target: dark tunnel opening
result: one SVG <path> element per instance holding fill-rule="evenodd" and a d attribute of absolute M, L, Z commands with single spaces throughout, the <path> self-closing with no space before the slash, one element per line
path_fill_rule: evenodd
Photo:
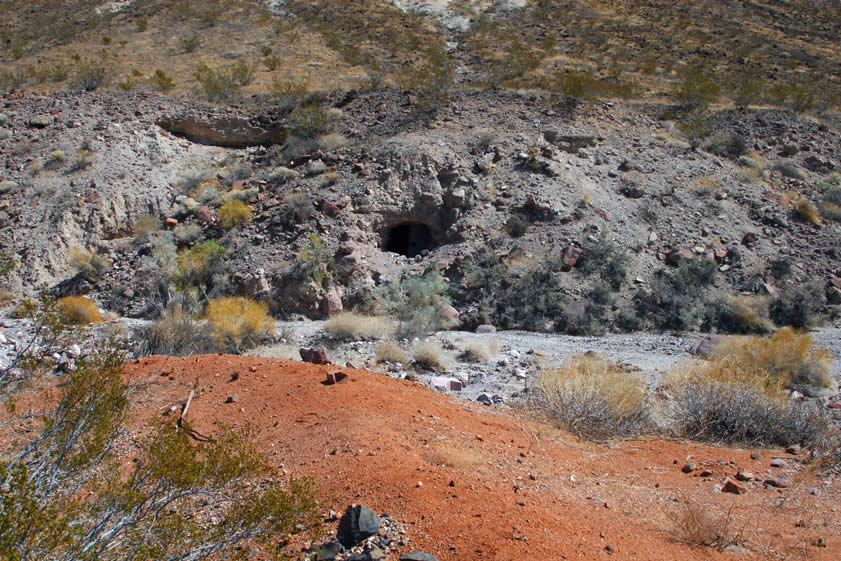
<path fill-rule="evenodd" d="M 433 235 L 431 229 L 426 224 L 420 223 L 402 223 L 391 227 L 386 232 L 384 238 L 384 247 L 385 251 L 402 254 L 410 258 L 415 257 L 425 250 L 432 249 L 434 245 Z"/>

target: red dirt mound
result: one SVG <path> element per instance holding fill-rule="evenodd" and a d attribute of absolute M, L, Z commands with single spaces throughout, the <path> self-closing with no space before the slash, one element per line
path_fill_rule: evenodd
<path fill-rule="evenodd" d="M 220 355 L 188 358 L 150 357 L 128 364 L 126 370 L 141 388 L 135 398 L 140 418 L 158 416 L 183 403 L 197 378 L 199 388 L 186 416 L 200 433 L 213 434 L 218 423 L 236 427 L 248 424 L 259 426 L 259 444 L 284 474 L 312 476 L 318 482 L 328 507 L 340 512 L 350 504 L 364 504 L 405 524 L 410 548 L 431 551 L 442 561 L 477 559 L 509 560 L 606 559 L 674 560 L 789 557 L 836 560 L 841 549 L 838 514 L 839 488 L 837 482 L 770 467 L 771 458 L 786 453 L 762 450 L 760 460 L 751 460 L 751 450 L 726 449 L 648 438 L 603 445 L 589 443 L 508 410 L 492 409 L 435 392 L 421 384 L 356 369 L 340 369 L 349 375 L 345 383 L 325 385 L 326 374 L 339 368 L 276 360 Z M 724 518 L 741 543 L 722 554 L 711 548 L 686 545 L 674 537 L 669 515 L 688 501 L 701 505 L 709 512 Z M 713 489 L 743 468 L 761 478 L 787 476 L 792 485 L 786 489 L 767 489 L 759 482 L 744 483 L 745 494 L 721 493 Z M 681 470 L 689 461 L 697 466 L 691 474 Z M 790 455 L 788 465 L 798 465 Z"/>

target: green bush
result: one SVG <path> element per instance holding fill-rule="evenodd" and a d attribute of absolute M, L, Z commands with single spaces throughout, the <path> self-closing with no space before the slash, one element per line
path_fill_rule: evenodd
<path fill-rule="evenodd" d="M 674 91 L 674 96 L 680 104 L 688 108 L 697 108 L 706 106 L 718 100 L 722 89 L 713 77 L 714 73 L 708 69 L 696 66 L 686 69 L 682 74 L 679 84 Z"/>
<path fill-rule="evenodd" d="M 217 264 L 226 251 L 224 247 L 214 240 L 209 240 L 189 249 L 179 251 L 176 258 L 177 268 L 177 279 L 179 287 L 183 290 L 207 285 L 214 273 Z"/>
<path fill-rule="evenodd" d="M 819 283 L 815 282 L 801 285 L 792 285 L 785 288 L 778 297 L 773 300 L 770 307 L 770 316 L 778 326 L 790 326 L 796 328 L 805 328 L 813 326 L 817 320 L 819 313 L 826 301 L 824 292 Z"/>
<path fill-rule="evenodd" d="M 400 329 L 403 334 L 414 335 L 426 334 L 452 327 L 452 323 L 441 315 L 442 308 L 450 305 L 450 300 L 441 274 L 436 270 L 431 270 L 420 276 L 411 276 L 382 287 L 377 295 L 378 305 L 389 315 L 397 318 L 400 322 Z"/>
<path fill-rule="evenodd" d="M 197 69 L 194 75 L 199 84 L 200 93 L 209 101 L 214 102 L 220 102 L 227 101 L 239 95 L 240 91 L 240 85 L 230 69 L 213 69 L 202 63 Z"/>
<path fill-rule="evenodd" d="M 598 238 L 586 237 L 581 243 L 582 252 L 575 268 L 582 273 L 588 275 L 595 274 L 612 288 L 618 290 L 627 277 L 627 268 L 630 258 L 626 251 L 611 239 L 607 231 L 603 230 Z"/>
<path fill-rule="evenodd" d="M 314 283 L 317 287 L 325 287 L 333 278 L 335 267 L 335 262 L 333 257 L 327 250 L 322 239 L 315 232 L 308 234 L 308 244 L 298 253 L 298 272 L 296 276 L 302 279 L 307 279 Z"/>
<path fill-rule="evenodd" d="M 651 325 L 661 329 L 710 329 L 715 323 L 715 308 L 712 304 L 710 289 L 715 282 L 715 264 L 704 260 L 692 259 L 681 262 L 676 271 L 660 270 L 655 272 L 649 290 L 641 290 L 633 297 L 637 314 Z"/>
<path fill-rule="evenodd" d="M 77 62 L 70 79 L 71 87 L 82 89 L 86 91 L 93 91 L 106 84 L 110 76 L 110 68 L 106 63 L 105 56 L 100 60 L 82 59 Z"/>
<path fill-rule="evenodd" d="M 198 34 L 191 34 L 180 38 L 181 45 L 185 52 L 191 53 L 197 50 L 201 45 L 202 41 L 202 37 Z"/>
<path fill-rule="evenodd" d="M 156 355 L 185 356 L 215 352 L 217 348 L 210 329 L 207 325 L 196 320 L 179 305 L 168 308 L 159 320 L 140 330 L 139 337 L 141 344 L 140 355 Z"/>
<path fill-rule="evenodd" d="M 238 225 L 251 219 L 251 210 L 250 206 L 241 200 L 232 199 L 227 201 L 218 209 L 217 213 L 220 225 L 228 231 Z"/>
<path fill-rule="evenodd" d="M 156 69 L 149 81 L 151 85 L 160 91 L 164 92 L 168 92 L 174 88 L 174 81 L 172 77 L 168 75 L 162 70 Z"/>
<path fill-rule="evenodd" d="M 129 412 L 129 387 L 123 375 L 124 352 L 114 340 L 100 342 L 66 374 L 57 373 L 48 410 L 31 412 L 39 420 L 28 434 L 6 447 L 0 465 L 0 482 L 3 488 L 0 503 L 0 558 L 9 561 L 87 559 L 110 561 L 151 558 L 169 561 L 196 561 L 207 558 L 228 558 L 240 556 L 244 544 L 275 550 L 277 537 L 304 530 L 317 533 L 320 526 L 320 511 L 312 481 L 305 479 L 283 482 L 267 467 L 270 462 L 251 445 L 247 435 L 236 434 L 222 427 L 213 438 L 195 439 L 189 424 L 174 420 L 154 424 L 150 432 L 136 441 L 127 457 L 125 445 Z M 47 306 L 35 314 L 42 333 L 66 331 L 55 311 Z M 15 386 L 10 386 L 5 370 L 0 372 L 0 393 L 14 397 Z M 35 375 L 32 360 L 19 363 L 24 378 Z"/>

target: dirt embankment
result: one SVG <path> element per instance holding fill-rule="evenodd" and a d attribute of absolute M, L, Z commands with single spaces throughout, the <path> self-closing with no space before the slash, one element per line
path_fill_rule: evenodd
<path fill-rule="evenodd" d="M 364 504 L 407 525 L 408 542 L 398 553 L 421 548 L 444 560 L 483 559 L 726 559 L 786 558 L 796 554 L 812 559 L 835 559 L 841 550 L 838 481 L 804 474 L 797 459 L 780 451 L 727 449 L 648 438 L 604 445 L 578 441 L 569 435 L 509 411 L 484 407 L 431 391 L 424 385 L 362 370 L 343 369 L 350 377 L 346 384 L 324 385 L 326 373 L 338 368 L 270 359 L 216 355 L 190 358 L 150 357 L 128 364 L 125 370 L 141 385 L 136 397 L 138 432 L 147 418 L 158 416 L 184 400 L 197 378 L 199 391 L 188 413 L 199 432 L 212 435 L 220 423 L 239 428 L 247 424 L 259 426 L 259 443 L 283 474 L 313 476 L 327 498 L 325 506 L 341 512 L 348 504 Z M 727 522 L 741 543 L 722 554 L 709 548 L 690 547 L 674 538 L 669 515 L 692 503 Z M 716 486 L 741 469 L 762 476 L 785 476 L 793 483 L 788 489 L 765 488 L 759 481 L 745 483 L 746 494 L 716 493 Z M 771 468 L 771 459 L 785 456 L 787 468 Z M 692 474 L 681 471 L 688 461 L 697 465 Z"/>

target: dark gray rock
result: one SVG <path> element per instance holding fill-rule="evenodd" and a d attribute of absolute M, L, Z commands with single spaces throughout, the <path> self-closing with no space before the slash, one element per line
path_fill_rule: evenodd
<path fill-rule="evenodd" d="M 379 517 L 370 509 L 364 506 L 359 505 L 346 511 L 340 521 L 337 534 L 337 538 L 341 544 L 347 547 L 351 547 L 359 543 L 369 537 L 376 534 L 379 531 L 380 523 Z"/>
<path fill-rule="evenodd" d="M 317 561 L 333 561 L 344 549 L 340 543 L 336 541 L 332 541 L 318 546 Z"/>

